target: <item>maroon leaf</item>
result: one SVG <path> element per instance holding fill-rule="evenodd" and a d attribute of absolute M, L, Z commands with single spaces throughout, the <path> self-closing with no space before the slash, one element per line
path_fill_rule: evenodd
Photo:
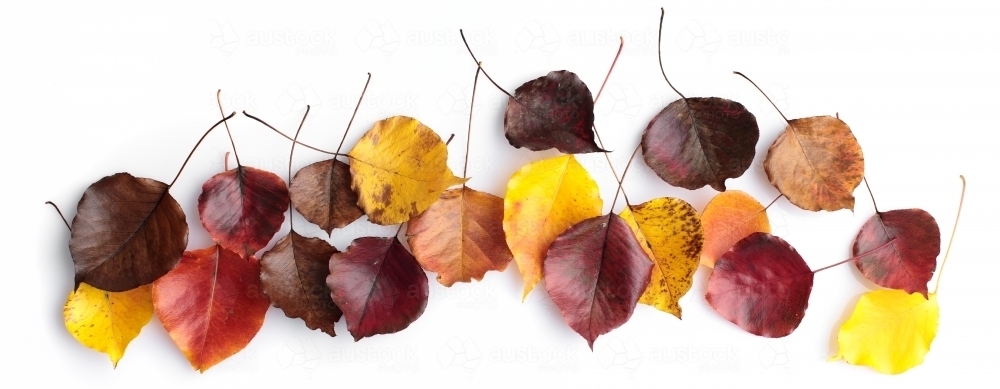
<path fill-rule="evenodd" d="M 795 330 L 804 316 L 813 283 L 814 274 L 796 250 L 781 238 L 762 232 L 756 232 L 739 241 L 717 261 L 708 282 L 706 300 L 719 314 L 748 332 L 760 336 L 772 338 L 784 337 Z"/>
<path fill-rule="evenodd" d="M 278 176 L 272 173 L 251 167 L 240 166 L 215 175 L 204 183 L 198 201 L 198 207 L 201 222 L 214 241 L 223 247 L 246 257 L 253 255 L 267 244 L 279 229 L 284 220 L 284 212 L 288 209 L 289 195 L 284 183 Z"/>
<path fill-rule="evenodd" d="M 351 187 L 350 167 L 347 163 L 334 159 L 314 163 L 300 169 L 291 180 L 289 187 L 289 192 L 293 206 L 308 221 L 317 225 L 330 235 L 334 229 L 344 227 L 362 216 L 364 212 L 358 206 L 358 197 Z"/>
<path fill-rule="evenodd" d="M 335 336 L 334 324 L 341 318 L 342 312 L 331 299 L 326 279 L 329 274 L 329 259 L 339 251 L 323 239 L 303 237 L 293 230 L 275 244 L 273 248 L 264 254 L 261 260 L 261 282 L 273 305 L 283 311 L 287 317 L 302 319 L 310 329 L 320 329 L 331 336 Z"/>
<path fill-rule="evenodd" d="M 649 282 L 653 263 L 642 248 L 628 224 L 616 214 L 610 214 L 587 219 L 572 226 L 557 237 L 548 250 L 543 268 L 547 291 L 569 326 L 586 339 L 591 349 L 596 338 L 624 324 L 630 317 Z"/>
<path fill-rule="evenodd" d="M 856 238 L 852 250 L 852 255 L 858 257 L 854 262 L 865 277 L 883 287 L 903 290 L 909 294 L 920 292 L 926 296 L 928 292 L 927 285 L 931 278 L 936 267 L 936 258 L 939 254 L 941 241 L 939 228 L 934 218 L 922 209 L 904 209 L 885 212 L 877 212 L 863 225 Z M 880 249 L 876 249 L 888 243 L 893 239 L 897 239 L 892 244 Z"/>
<path fill-rule="evenodd" d="M 510 144 L 517 148 L 525 147 L 534 151 L 540 151 L 555 148 L 564 153 L 576 153 L 605 152 L 594 142 L 594 106 L 592 94 L 580 78 L 572 72 L 562 70 L 548 73 L 547 75 L 525 83 L 515 90 L 514 99 L 509 99 L 504 118 L 505 134 Z"/>
<path fill-rule="evenodd" d="M 345 252 L 334 254 L 329 261 L 330 274 L 326 280 L 333 300 L 343 311 L 349 331 L 356 341 L 373 335 L 394 333 L 406 328 L 422 314 L 427 304 L 429 293 L 428 278 L 416 260 L 406 249 L 396 237 L 386 238 L 364 237 L 354 240 Z"/>
<path fill-rule="evenodd" d="M 152 282 L 173 269 L 181 258 L 187 245 L 188 228 L 184 214 L 178 203 L 168 194 L 169 185 L 147 178 L 137 178 L 127 173 L 118 173 L 103 178 L 86 189 L 78 205 L 77 215 L 73 218 L 69 248 L 74 262 L 76 287 L 83 282 L 102 290 L 110 292 L 123 292 Z"/>
<path fill-rule="evenodd" d="M 708 185 L 719 191 L 726 191 L 725 180 L 741 176 L 749 167 L 754 157 L 759 131 L 755 117 L 741 103 L 717 97 L 702 98 L 682 98 L 671 103 L 652 119 L 643 133 L 641 143 L 644 161 L 662 179 L 671 185 L 693 190 Z"/>

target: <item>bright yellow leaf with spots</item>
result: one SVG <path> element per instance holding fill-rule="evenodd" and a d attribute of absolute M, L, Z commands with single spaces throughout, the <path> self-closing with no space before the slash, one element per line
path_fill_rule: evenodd
<path fill-rule="evenodd" d="M 842 359 L 852 364 L 869 366 L 884 374 L 898 374 L 922 363 L 937 333 L 939 316 L 939 309 L 936 294 L 930 293 L 926 300 L 920 292 L 909 294 L 901 290 L 887 289 L 865 293 L 860 299 L 851 316 L 840 329 L 838 336 L 839 352 L 830 361 Z"/>
<path fill-rule="evenodd" d="M 644 203 L 627 207 L 621 212 L 621 216 L 632 229 L 643 248 L 654 262 L 649 285 L 638 301 L 681 318 L 681 309 L 677 301 L 691 288 L 694 274 L 698 266 L 704 237 L 700 218 L 696 210 L 688 203 L 680 199 L 663 197 L 654 199 Z"/>
<path fill-rule="evenodd" d="M 349 153 L 352 178 L 352 188 L 358 195 L 358 204 L 368 216 L 371 222 L 382 225 L 400 224 L 407 221 L 423 212 L 450 186 L 462 183 L 466 180 L 456 177 L 447 165 L 447 146 L 435 132 L 415 119 L 403 116 L 395 116 L 377 122 L 358 142 Z"/>
<path fill-rule="evenodd" d="M 142 327 L 149 322 L 153 314 L 152 294 L 150 285 L 146 285 L 124 292 L 107 292 L 93 287 L 85 283 L 81 283 L 78 289 L 70 294 L 64 309 L 64 322 L 70 333 L 85 346 L 108 355 L 115 366 L 122 357 L 128 344 L 138 335 Z"/>
<path fill-rule="evenodd" d="M 542 278 L 542 267 L 548 249 L 557 236 L 575 223 L 601 214 L 602 202 L 597 184 L 572 155 L 562 155 L 525 165 L 509 179 L 505 198 L 503 226 L 507 241 L 524 281 L 523 299 Z"/>
<path fill-rule="evenodd" d="M 704 230 L 704 242 L 700 256 L 702 265 L 713 268 L 716 261 L 739 241 L 755 232 L 772 232 L 765 208 L 756 200 L 745 192 L 734 190 L 730 190 L 718 194 L 707 204 L 702 214 L 701 220 Z"/>

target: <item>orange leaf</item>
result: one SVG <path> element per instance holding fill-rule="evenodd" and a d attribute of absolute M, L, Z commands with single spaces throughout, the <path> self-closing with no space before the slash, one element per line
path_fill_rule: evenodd
<path fill-rule="evenodd" d="M 713 269 L 716 261 L 734 245 L 742 239 L 755 232 L 771 232 L 769 221 L 764 207 L 752 197 L 742 191 L 730 190 L 717 195 L 708 203 L 702 214 L 702 225 L 704 229 L 704 241 L 701 253 L 701 264 Z"/>

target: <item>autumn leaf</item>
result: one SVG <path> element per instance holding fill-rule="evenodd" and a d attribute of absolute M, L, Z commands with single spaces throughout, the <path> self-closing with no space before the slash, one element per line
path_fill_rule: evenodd
<path fill-rule="evenodd" d="M 124 292 L 106 292 L 84 283 L 70 294 L 63 310 L 64 321 L 67 329 L 80 343 L 89 348 L 107 354 L 115 367 L 123 355 L 127 346 L 150 320 L 153 314 L 153 306 L 150 286 L 146 285 Z"/>
<path fill-rule="evenodd" d="M 194 369 L 202 372 L 243 349 L 260 330 L 269 304 L 267 297 L 261 293 L 260 276 L 260 265 L 255 257 L 244 257 L 217 245 L 206 249 L 187 251 L 176 268 L 153 284 L 152 293 L 154 308 L 164 327 L 174 342 L 179 347 Z"/>
<path fill-rule="evenodd" d="M 351 181 L 350 168 L 348 164 L 335 159 L 330 159 L 310 164 L 300 169 L 292 179 L 289 188 L 289 192 L 293 206 L 308 221 L 317 225 L 330 235 L 335 228 L 343 228 L 362 216 L 364 212 L 358 205 L 358 196 L 351 188 Z"/>
<path fill-rule="evenodd" d="M 358 194 L 358 204 L 368 216 L 371 222 L 382 225 L 400 224 L 418 215 L 429 207 L 446 188 L 463 183 L 465 179 L 456 178 L 447 165 L 447 149 L 445 144 L 435 132 L 415 119 L 403 116 L 395 116 L 377 122 L 358 142 L 350 152 L 351 162 L 352 187 Z"/>
<path fill-rule="evenodd" d="M 488 270 L 503 271 L 513 258 L 512 254 L 505 241 L 503 227 L 504 200 L 494 195 L 463 187 L 447 191 L 422 214 L 411 220 L 407 228 L 408 241 L 414 256 L 423 268 L 438 274 L 437 280 L 444 286 L 450 286 L 457 282 L 469 282 L 473 279 L 481 280 Z"/>
<path fill-rule="evenodd" d="M 928 291 L 927 284 L 932 277 L 937 264 L 936 259 L 940 251 L 941 239 L 938 225 L 933 217 L 922 209 L 902 209 L 876 213 L 863 225 L 856 238 L 852 248 L 852 255 L 856 256 L 855 264 L 865 277 L 881 286 L 892 289 L 901 289 L 908 293 L 920 292 L 926 297 Z M 891 246 L 875 250 L 890 242 Z"/>
<path fill-rule="evenodd" d="M 244 257 L 253 255 L 267 244 L 280 228 L 284 220 L 284 212 L 288 209 L 289 195 L 284 183 L 276 174 L 246 166 L 237 166 L 236 168 L 217 174 L 204 183 L 198 201 L 199 216 L 202 224 L 217 244 Z"/>
<path fill-rule="evenodd" d="M 363 237 L 354 240 L 345 252 L 333 254 L 329 262 L 329 275 L 326 280 L 333 300 L 343 311 L 348 330 L 356 341 L 373 335 L 394 333 L 404 329 L 423 314 L 429 295 L 428 278 L 417 262 L 396 237 L 387 238 Z"/>
<path fill-rule="evenodd" d="M 260 262 L 261 266 L 260 280 L 264 291 L 274 306 L 280 309 L 290 318 L 301 318 L 310 329 L 320 329 L 331 336 L 335 336 L 334 324 L 343 316 L 340 308 L 336 306 L 330 296 L 330 291 L 325 281 L 329 273 L 329 261 L 332 255 L 339 252 L 323 239 L 303 237 L 293 230 L 275 244 L 273 248 L 264 254 Z"/>
<path fill-rule="evenodd" d="M 547 291 L 569 326 L 586 339 L 591 349 L 596 338 L 624 324 L 631 316 L 641 295 L 650 283 L 650 275 L 653 265 L 626 221 L 614 213 L 590 218 L 575 224 L 558 236 L 551 245 L 546 254 L 544 270 Z"/>
<path fill-rule="evenodd" d="M 704 228 L 704 241 L 700 258 L 701 264 L 711 268 L 715 267 L 715 262 L 735 244 L 747 236 L 755 232 L 771 233 L 771 229 L 765 208 L 752 197 L 744 192 L 735 190 L 728 190 L 717 195 L 707 204 L 701 216 L 701 221 Z"/>
<path fill-rule="evenodd" d="M 545 76 L 527 82 L 516 89 L 513 98 L 509 99 L 504 118 L 505 135 L 511 145 L 517 148 L 525 147 L 535 152 L 555 148 L 564 153 L 585 153 L 606 151 L 596 146 L 593 128 L 595 115 L 593 97 L 589 89 L 577 75 L 567 70 L 551 71 Z"/>
<path fill-rule="evenodd" d="M 795 330 L 803 318 L 813 284 L 814 274 L 799 254 L 785 240 L 767 233 L 756 232 L 741 240 L 717 261 L 708 282 L 706 300 L 720 315 L 752 334 L 770 338 L 778 338 L 786 336 Z"/>
<path fill-rule="evenodd" d="M 643 133 L 641 143 L 643 159 L 650 168 L 662 179 L 671 185 L 693 190 L 708 185 L 719 191 L 726 191 L 725 180 L 741 176 L 749 167 L 754 157 L 759 131 L 755 117 L 741 103 L 717 97 L 702 98 L 682 98 L 671 103 L 651 120 Z"/>
<path fill-rule="evenodd" d="M 525 165 L 511 177 L 508 183 L 504 206 L 503 227 L 507 241 L 524 281 L 524 298 L 542 278 L 544 259 L 551 243 L 566 229 L 581 221 L 601 214 L 602 202 L 597 184 L 572 155 L 562 155 Z"/>
<path fill-rule="evenodd" d="M 839 351 L 830 361 L 842 359 L 852 364 L 869 366 L 883 374 L 900 374 L 924 362 L 924 357 L 929 350 L 938 330 L 939 308 L 936 294 L 930 293 L 926 299 L 921 293 L 909 293 L 899 290 L 888 289 L 869 292 L 862 295 L 849 319 L 843 325 L 837 334 Z"/>
<path fill-rule="evenodd" d="M 86 189 L 78 205 L 77 213 L 72 222 L 69 249 L 74 262 L 76 287 L 84 283 L 108 292 L 124 292 L 152 282 L 173 269 L 180 259 L 187 245 L 188 226 L 182 209 L 168 192 L 169 185 L 147 178 L 137 178 L 127 173 L 118 173 L 103 178 Z"/>
<path fill-rule="evenodd" d="M 621 212 L 621 216 L 635 234 L 641 246 L 654 263 L 649 284 L 638 301 L 681 318 L 681 308 L 677 301 L 690 289 L 697 266 L 704 235 L 697 211 L 689 204 L 681 199 L 661 197 L 638 205 L 627 207 Z"/>

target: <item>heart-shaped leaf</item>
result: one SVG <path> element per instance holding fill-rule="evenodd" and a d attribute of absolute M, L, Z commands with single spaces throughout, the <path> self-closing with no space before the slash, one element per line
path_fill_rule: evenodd
<path fill-rule="evenodd" d="M 343 314 L 330 297 L 330 291 L 325 281 L 329 273 L 329 258 L 339 251 L 322 239 L 304 237 L 293 231 L 275 243 L 273 248 L 264 254 L 261 260 L 261 283 L 272 304 L 283 311 L 288 318 L 301 318 L 310 329 L 319 329 L 331 336 L 335 336 L 334 326 Z"/>
<path fill-rule="evenodd" d="M 884 212 L 877 212 L 863 225 L 856 238 L 852 248 L 852 255 L 857 257 L 854 262 L 865 277 L 881 286 L 892 289 L 901 289 L 908 293 L 919 292 L 925 296 L 928 292 L 927 284 L 932 277 L 937 264 L 936 259 L 940 251 L 941 239 L 938 225 L 933 217 L 922 209 L 904 209 Z M 881 247 L 891 242 L 889 246 Z"/>
<path fill-rule="evenodd" d="M 107 354 L 115 367 L 123 355 L 127 346 L 150 320 L 153 314 L 153 308 L 150 285 L 146 285 L 124 292 L 107 292 L 82 283 L 75 291 L 71 292 L 63 310 L 64 322 L 68 331 L 82 344 L 97 351 Z"/>
<path fill-rule="evenodd" d="M 276 174 L 247 166 L 238 166 L 233 169 L 217 174 L 204 183 L 198 201 L 198 208 L 201 222 L 214 241 L 226 249 L 237 253 L 245 257 L 253 255 L 267 244 L 280 228 L 284 220 L 284 212 L 288 210 L 289 198 L 288 191 L 283 181 Z"/>
<path fill-rule="evenodd" d="M 525 147 L 534 151 L 540 151 L 555 148 L 564 153 L 585 153 L 606 151 L 596 145 L 593 129 L 595 116 L 593 97 L 589 89 L 577 75 L 567 70 L 551 71 L 545 76 L 526 82 L 515 90 L 513 99 L 509 99 L 504 118 L 505 135 L 511 145 L 517 148 Z"/>
<path fill-rule="evenodd" d="M 921 294 L 889 289 L 872 291 L 862 295 L 850 317 L 840 329 L 837 336 L 839 351 L 830 360 L 838 360 L 842 358 L 850 364 L 869 366 L 883 374 L 900 374 L 924 362 L 924 357 L 929 350 L 938 330 L 939 308 L 936 295 L 932 293 L 926 298 Z"/>
<path fill-rule="evenodd" d="M 770 233 L 771 229 L 767 214 L 764 207 L 751 196 L 742 191 L 728 190 L 717 195 L 707 204 L 701 216 L 701 220 L 705 233 L 704 243 L 701 254 L 701 264 L 713 269 L 716 261 L 730 249 L 733 245 L 754 232 L 761 232 Z"/>
<path fill-rule="evenodd" d="M 310 164 L 300 169 L 291 180 L 289 192 L 292 203 L 296 210 L 308 221 L 317 225 L 330 235 L 333 229 L 345 227 L 363 215 L 364 211 L 358 207 L 358 196 L 351 188 L 350 168 L 348 164 L 335 159 L 330 159 Z"/>

